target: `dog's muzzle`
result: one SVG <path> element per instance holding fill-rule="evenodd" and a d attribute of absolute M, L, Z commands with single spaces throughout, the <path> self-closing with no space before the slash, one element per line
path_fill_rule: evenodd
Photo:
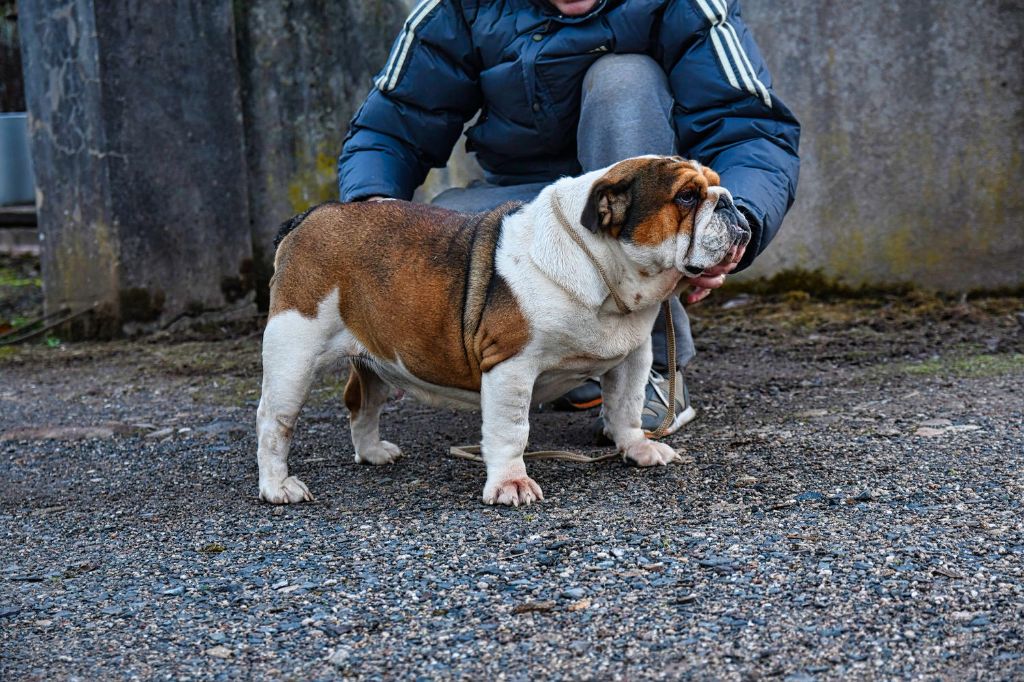
<path fill-rule="evenodd" d="M 734 246 L 745 246 L 751 238 L 751 231 L 747 219 L 737 208 L 731 198 L 727 194 L 719 197 L 714 213 L 728 225 L 728 236 Z"/>

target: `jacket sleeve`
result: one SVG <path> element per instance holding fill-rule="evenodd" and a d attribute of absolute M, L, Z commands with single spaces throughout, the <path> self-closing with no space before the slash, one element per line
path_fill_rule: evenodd
<path fill-rule="evenodd" d="M 338 162 L 339 193 L 342 201 L 351 201 L 373 195 L 410 199 L 430 168 L 444 166 L 468 119 L 479 109 L 481 99 L 469 30 L 458 3 L 451 0 L 422 0 L 411 13 L 393 46 L 387 63 L 374 80 L 374 87 L 351 122 Z"/>
<path fill-rule="evenodd" d="M 739 269 L 745 268 L 764 250 L 780 228 L 784 216 L 794 200 L 799 170 L 798 146 L 800 127 L 795 117 L 772 89 L 771 77 L 750 32 L 742 22 L 738 0 L 673 0 L 665 11 L 659 39 L 660 55 L 675 99 L 674 122 L 681 153 L 712 167 L 750 220 L 753 235 Z"/>

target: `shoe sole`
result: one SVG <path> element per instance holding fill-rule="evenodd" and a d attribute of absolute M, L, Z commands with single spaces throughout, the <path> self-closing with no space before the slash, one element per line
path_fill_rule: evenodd
<path fill-rule="evenodd" d="M 695 419 L 697 412 L 692 406 L 689 406 L 676 416 L 671 426 L 662 437 L 663 438 L 672 435 L 680 428 Z M 645 435 L 650 438 L 652 432 L 648 431 L 645 431 Z"/>
<path fill-rule="evenodd" d="M 603 398 L 600 397 L 586 402 L 580 403 L 572 402 L 568 403 L 574 408 L 578 410 L 585 410 L 593 408 L 599 406 L 603 403 Z"/>

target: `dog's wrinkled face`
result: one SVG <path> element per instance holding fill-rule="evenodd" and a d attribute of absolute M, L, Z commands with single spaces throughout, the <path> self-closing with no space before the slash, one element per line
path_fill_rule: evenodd
<path fill-rule="evenodd" d="M 736 208 L 728 191 L 719 185 L 719 176 L 711 169 L 678 157 L 645 156 L 626 160 L 614 165 L 593 184 L 580 222 L 593 232 L 604 231 L 619 241 L 628 257 L 639 265 L 659 271 L 674 269 L 691 278 L 719 263 L 734 245 L 746 244 L 750 237 L 748 222 Z"/>

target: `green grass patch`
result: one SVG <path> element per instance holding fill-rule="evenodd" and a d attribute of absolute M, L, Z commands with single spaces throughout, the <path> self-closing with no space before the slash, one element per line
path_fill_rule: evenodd
<path fill-rule="evenodd" d="M 958 356 L 952 356 L 916 363 L 909 363 L 904 365 L 900 368 L 910 375 L 929 376 L 951 376 L 967 378 L 991 377 L 1024 371 L 1024 354 L 981 354 Z"/>
<path fill-rule="evenodd" d="M 9 268 L 0 268 L 0 287 L 35 287 L 39 288 L 43 285 L 40 277 L 24 277 L 13 269 Z"/>

